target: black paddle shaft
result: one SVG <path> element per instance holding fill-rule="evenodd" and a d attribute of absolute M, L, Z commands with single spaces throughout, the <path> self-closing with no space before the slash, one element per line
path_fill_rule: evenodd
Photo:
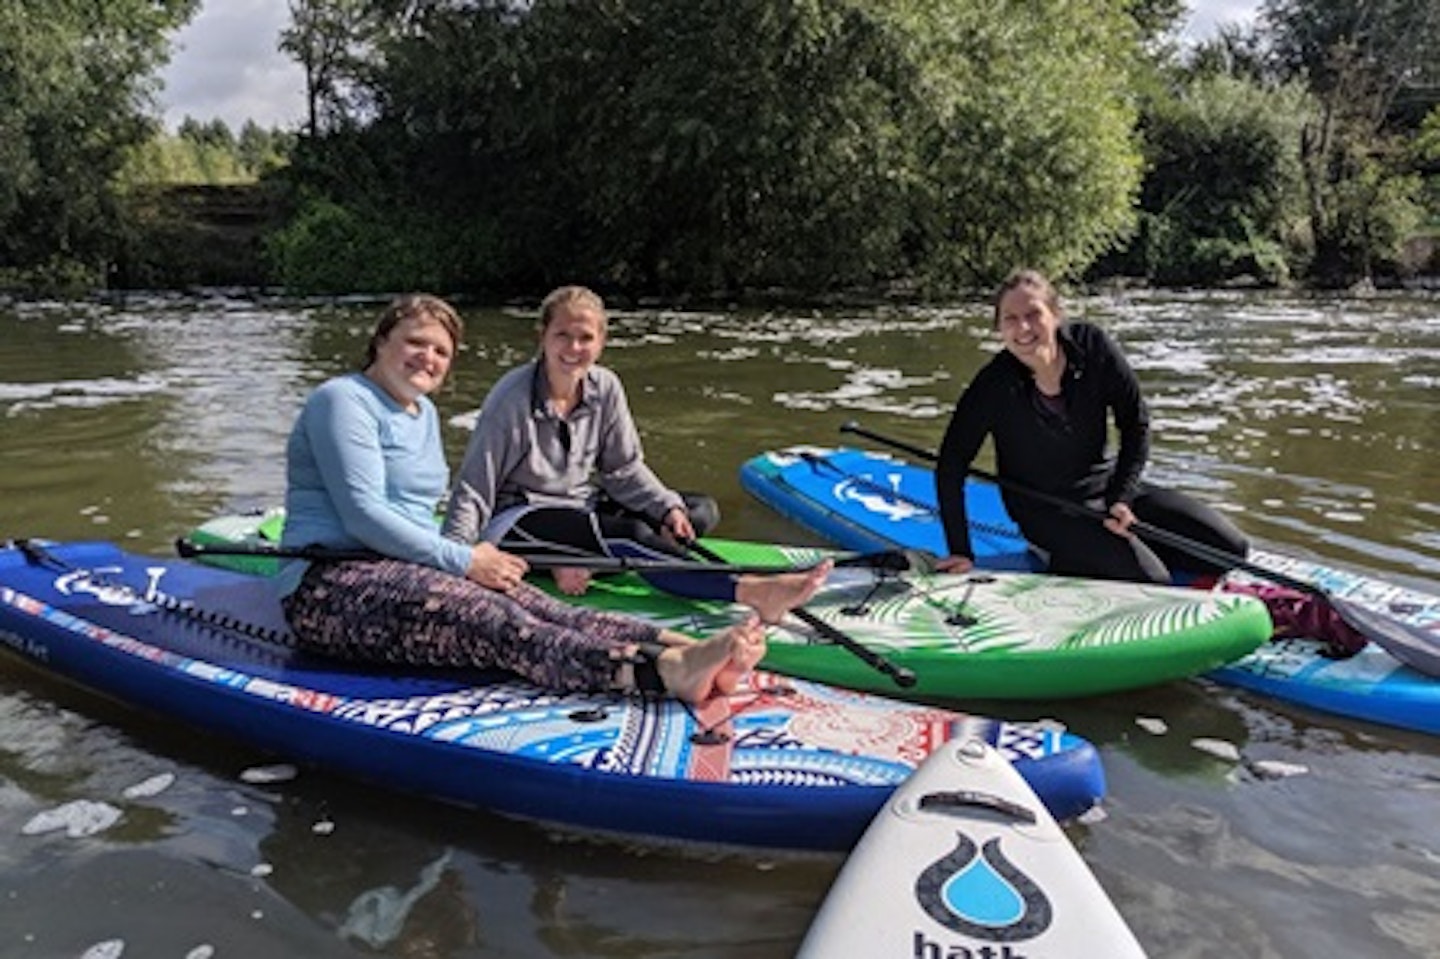
<path fill-rule="evenodd" d="M 801 571 L 812 567 L 761 565 L 745 565 L 677 560 L 652 560 L 624 557 L 580 555 L 555 557 L 524 555 L 528 564 L 536 568 L 583 568 L 601 571 L 735 573 L 771 574 Z M 384 558 L 380 553 L 362 548 L 292 547 L 264 544 L 205 544 L 197 543 L 181 538 L 175 542 L 176 553 L 186 559 L 203 558 L 209 556 L 242 556 L 281 559 L 300 559 L 318 562 L 370 561 Z"/>
<path fill-rule="evenodd" d="M 793 608 L 791 612 L 822 636 L 853 655 L 872 668 L 891 678 L 896 685 L 906 689 L 912 687 L 918 682 L 913 671 L 905 667 L 898 666 L 802 606 Z M 717 564 L 724 563 L 724 558 L 701 543 L 692 540 L 684 543 L 691 551 Z"/>
<path fill-rule="evenodd" d="M 1252 564 L 1243 557 L 1136 519 L 1130 525 L 1142 538 L 1167 546 L 1220 567 L 1236 568 L 1281 585 L 1328 599 L 1328 595 L 1319 587 L 1305 581 Z M 1076 501 L 1038 490 L 971 466 L 967 471 L 971 476 L 1075 515 L 1103 522 L 1111 518 L 1109 514 Z M 936 453 L 894 438 L 875 433 L 853 422 L 847 422 L 840 427 L 841 432 L 862 436 L 933 463 L 939 459 Z"/>

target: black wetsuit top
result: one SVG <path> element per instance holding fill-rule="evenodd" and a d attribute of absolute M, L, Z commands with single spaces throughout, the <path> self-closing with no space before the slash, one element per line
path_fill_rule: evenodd
<path fill-rule="evenodd" d="M 1063 405 L 1047 401 L 1038 391 L 1029 367 L 1005 350 L 981 369 L 958 400 L 940 449 L 935 477 L 949 554 L 973 558 L 962 489 L 966 473 L 987 435 L 993 437 L 998 475 L 1033 489 L 1081 502 L 1099 500 L 1105 510 L 1115 502 L 1130 502 L 1136 493 L 1149 450 L 1149 416 L 1135 374 L 1117 345 L 1102 329 L 1087 323 L 1064 323 L 1056 333 L 1067 360 L 1061 386 Z M 1051 514 L 1023 495 L 1004 490 L 1005 505 L 1027 536 L 1034 540 L 1033 522 Z M 1106 454 L 1111 414 L 1120 435 L 1119 449 L 1113 459 Z"/>

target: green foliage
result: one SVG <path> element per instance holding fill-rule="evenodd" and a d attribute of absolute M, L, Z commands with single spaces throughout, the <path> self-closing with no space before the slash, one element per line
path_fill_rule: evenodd
<path fill-rule="evenodd" d="M 877 4 L 855 0 L 677 0 L 396 5 L 389 18 L 347 15 L 347 3 L 308 2 L 309 17 L 291 39 L 313 68 L 332 55 L 336 67 L 315 93 L 328 110 L 325 131 L 296 158 L 298 179 L 364 224 L 415 220 L 444 235 L 448 218 L 505 225 L 489 270 L 471 280 L 529 287 L 573 279 L 656 292 L 728 293 L 777 287 L 813 291 L 918 280 L 938 292 L 990 281 L 1022 261 L 1064 270 L 1082 266 L 1128 230 L 1140 171 L 1128 74 L 1139 53 L 1137 21 L 1109 2 L 959 3 L 922 0 Z M 327 245 L 300 242 L 298 229 L 286 276 L 323 276 L 298 262 Z"/>
<path fill-rule="evenodd" d="M 1175 96 L 1155 95 L 1147 102 L 1143 122 L 1148 170 L 1141 198 L 1143 213 L 1139 234 L 1124 256 L 1106 265 L 1165 284 L 1205 284 L 1247 276 L 1269 283 L 1285 282 L 1291 274 L 1285 251 L 1304 218 L 1303 187 L 1299 157 L 1300 131 L 1314 114 L 1314 103 L 1299 85 L 1268 88 L 1248 79 L 1205 73 L 1183 85 Z"/>
<path fill-rule="evenodd" d="M 293 135 L 276 130 L 265 130 L 248 120 L 237 139 L 224 121 L 218 119 L 204 124 L 187 117 L 173 135 L 158 131 L 144 142 L 127 151 L 124 167 L 117 173 L 117 183 L 128 191 L 164 184 L 187 185 L 252 184 L 286 166 L 294 141 Z"/>
<path fill-rule="evenodd" d="M 319 197 L 306 201 L 287 225 L 266 238 L 266 255 L 276 280 L 289 289 L 320 293 L 389 292 L 411 289 L 450 290 L 463 280 L 467 288 L 482 288 L 492 277 L 498 232 L 484 223 L 455 221 L 414 209 L 399 213 L 371 207 L 343 206 Z"/>
<path fill-rule="evenodd" d="M 76 277 L 104 278 L 119 235 L 113 181 L 130 147 L 146 139 L 152 127 L 146 115 L 155 72 L 168 52 L 168 34 L 188 20 L 198 5 L 194 0 L 111 0 L 105 3 L 83 3 L 76 0 L 8 0 L 0 6 L 0 203 L 0 268 L 13 283 L 32 277 L 36 286 L 69 284 Z"/>
<path fill-rule="evenodd" d="M 1425 117 L 1415 139 L 1411 145 L 1411 162 L 1423 179 L 1423 202 L 1431 227 L 1440 231 L 1440 106 L 1436 106 Z"/>
<path fill-rule="evenodd" d="M 1135 106 L 1128 92 L 1137 57 L 1132 23 L 1108 3 L 1046 2 L 961 5 L 935 0 L 890 6 L 919 75 L 913 93 L 929 114 L 910 131 L 918 146 L 919 218 L 924 275 L 945 287 L 992 283 L 1019 264 L 1032 264 L 1058 274 L 1078 272 L 1129 232 L 1134 220 L 1132 204 L 1140 182 L 1140 154 L 1134 132 Z"/>
<path fill-rule="evenodd" d="M 1370 279 L 1377 266 L 1388 268 L 1397 261 L 1405 235 L 1419 222 L 1422 184 L 1404 142 L 1414 134 L 1405 115 L 1394 110 L 1398 97 L 1407 90 L 1432 88 L 1440 76 L 1433 53 L 1440 44 L 1440 22 L 1432 0 L 1266 0 L 1263 10 L 1274 60 L 1284 75 L 1303 77 L 1320 103 L 1315 117 L 1301 132 L 1301 156 L 1305 171 L 1310 230 L 1314 248 L 1310 278 L 1322 286 L 1345 286 Z"/>

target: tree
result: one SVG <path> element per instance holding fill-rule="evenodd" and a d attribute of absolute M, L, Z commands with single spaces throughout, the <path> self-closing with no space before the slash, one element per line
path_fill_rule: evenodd
<path fill-rule="evenodd" d="M 387 24 L 402 16 L 407 4 L 402 4 L 399 10 L 390 10 L 393 5 L 369 0 L 289 0 L 291 25 L 281 31 L 279 50 L 293 56 L 303 69 L 306 81 L 307 131 L 313 137 L 359 119 L 366 112 L 363 97 L 370 68 L 376 64 L 376 43 L 387 33 Z"/>
<path fill-rule="evenodd" d="M 1278 284 L 1290 278 L 1288 250 L 1294 248 L 1298 224 L 1303 222 L 1303 186 L 1299 162 L 1299 132 L 1313 115 L 1314 102 L 1299 83 L 1270 88 L 1248 78 L 1207 72 L 1196 77 L 1176 80 L 1177 86 L 1147 100 L 1143 118 L 1147 172 L 1141 195 L 1141 230 L 1124 259 L 1109 264 L 1166 284 L 1212 283 L 1244 276 Z"/>
<path fill-rule="evenodd" d="M 927 276 L 946 284 L 989 284 L 1017 265 L 1030 264 L 1058 273 L 1076 273 L 1126 235 L 1134 223 L 1133 203 L 1142 174 L 1132 84 L 1139 63 L 1134 24 L 1106 2 L 1048 2 L 972 5 L 930 0 L 887 7 L 905 34 L 907 53 L 919 76 L 912 93 L 929 115 L 907 132 L 920 146 L 918 217 Z"/>
<path fill-rule="evenodd" d="M 414 239 L 446 254 L 426 261 L 479 272 L 453 278 L 456 286 L 501 279 L 532 287 L 562 276 L 639 290 L 726 293 L 774 287 L 815 291 L 916 280 L 938 291 L 991 282 L 1020 262 L 1077 270 L 1128 230 L 1140 171 L 1129 73 L 1140 55 L 1140 29 L 1126 10 L 1101 0 L 958 4 L 950 0 L 616 0 L 452 3 L 376 1 L 365 19 L 321 31 L 345 48 L 346 103 L 364 104 L 298 150 L 297 174 L 315 195 L 346 209 L 346 236 L 422 224 L 428 235 Z M 298 265 L 309 247 L 298 234 L 286 261 Z M 341 223 L 334 210 L 316 202 L 316 223 Z"/>
<path fill-rule="evenodd" d="M 1319 102 L 1317 116 L 1302 130 L 1301 145 L 1314 247 L 1313 279 L 1328 286 L 1370 280 L 1376 262 L 1394 260 L 1406 235 L 1418 220 L 1420 180 L 1409 167 L 1403 136 L 1392 119 L 1392 108 L 1403 89 L 1434 83 L 1438 75 L 1433 53 L 1440 45 L 1440 11 L 1432 0 L 1266 0 L 1260 16 L 1271 42 L 1273 62 L 1282 77 L 1303 78 Z"/>
<path fill-rule="evenodd" d="M 77 0 L 8 0 L 0 5 L 0 65 L 5 81 L 0 87 L 0 270 L 10 270 L 8 282 L 18 282 L 21 272 L 75 274 L 83 283 L 101 280 L 118 232 L 115 221 L 114 180 L 130 149 L 151 135 L 155 73 L 169 54 L 168 35 L 191 17 L 198 6 L 197 0 L 112 0 L 106 3 L 84 3 Z"/>

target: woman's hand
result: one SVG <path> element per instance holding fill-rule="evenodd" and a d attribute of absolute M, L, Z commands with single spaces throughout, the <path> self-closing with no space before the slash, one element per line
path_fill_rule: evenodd
<path fill-rule="evenodd" d="M 936 560 L 935 569 L 940 572 L 959 574 L 967 573 L 973 569 L 974 563 L 970 557 L 952 555 Z"/>
<path fill-rule="evenodd" d="M 1114 534 L 1126 537 L 1130 537 L 1129 527 L 1137 520 L 1128 504 L 1121 502 L 1116 502 L 1109 507 L 1109 517 L 1104 522 L 1105 527 Z"/>
<path fill-rule="evenodd" d="M 583 595 L 586 591 L 591 578 L 591 573 L 589 569 L 577 567 L 562 567 L 551 570 L 558 589 L 564 594 L 575 596 Z"/>
<path fill-rule="evenodd" d="M 489 588 L 502 592 L 508 592 L 516 586 L 528 571 L 529 565 L 523 558 L 501 550 L 491 543 L 483 542 L 472 547 L 470 564 L 466 574 L 467 578 Z"/>
<path fill-rule="evenodd" d="M 664 532 L 669 534 L 677 543 L 687 543 L 696 539 L 696 533 L 687 512 L 681 507 L 676 506 L 669 509 L 662 521 L 662 528 Z"/>

